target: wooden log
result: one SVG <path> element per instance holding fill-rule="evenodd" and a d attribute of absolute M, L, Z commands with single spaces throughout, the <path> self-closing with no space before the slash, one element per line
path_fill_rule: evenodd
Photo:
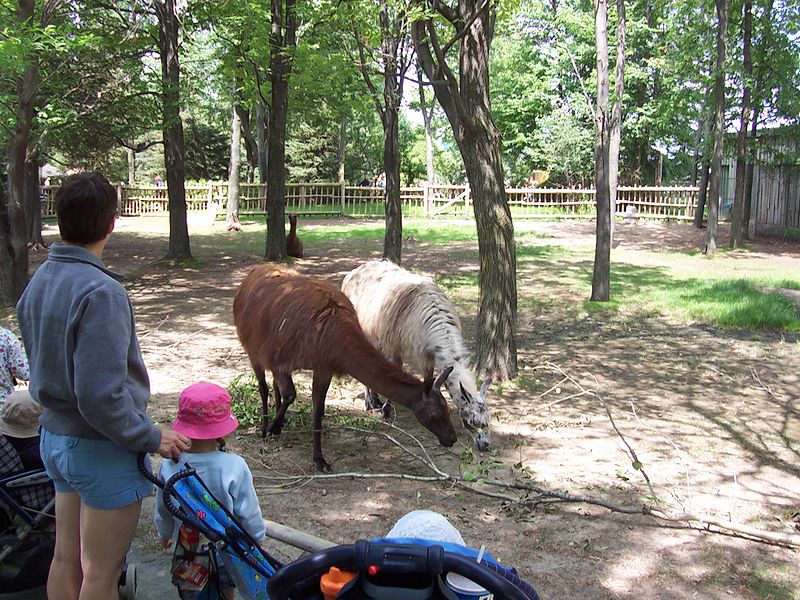
<path fill-rule="evenodd" d="M 336 546 L 334 543 L 301 531 L 288 526 L 264 519 L 266 530 L 266 536 L 279 541 L 308 552 L 315 552 Z"/>

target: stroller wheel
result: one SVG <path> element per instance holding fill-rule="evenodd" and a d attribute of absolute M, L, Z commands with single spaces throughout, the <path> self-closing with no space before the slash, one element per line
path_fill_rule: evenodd
<path fill-rule="evenodd" d="M 136 600 L 137 580 L 137 574 L 136 565 L 132 564 L 128 564 L 122 578 L 120 578 L 125 580 L 120 582 L 119 590 L 119 600 Z"/>

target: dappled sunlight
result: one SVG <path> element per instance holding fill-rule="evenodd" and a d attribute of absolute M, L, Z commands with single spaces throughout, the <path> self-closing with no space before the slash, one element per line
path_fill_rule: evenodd
<path fill-rule="evenodd" d="M 516 222 L 519 376 L 490 386 L 486 401 L 493 412 L 491 452 L 478 453 L 451 406 L 458 443 L 444 449 L 407 409 L 397 407 L 395 424 L 417 438 L 443 472 L 525 482 L 631 505 L 651 500 L 651 493 L 600 402 L 544 365 L 554 363 L 584 388 L 599 391 L 620 430 L 635 451 L 665 508 L 703 512 L 770 530 L 791 531 L 800 496 L 800 336 L 790 332 L 727 330 L 673 310 L 669 302 L 704 302 L 739 310 L 743 287 L 731 283 L 731 268 L 738 278 L 763 283 L 800 280 L 796 248 L 754 242 L 746 252 L 723 253 L 714 260 L 692 252 L 703 234 L 684 225 L 644 224 L 618 226 L 619 247 L 612 252 L 612 303 L 587 303 L 592 270 L 593 222 Z M 298 397 L 287 413 L 287 424 L 278 440 L 261 440 L 257 423 L 244 423 L 230 443 L 252 466 L 265 517 L 340 543 L 383 535 L 402 514 L 417 507 L 441 511 L 460 529 L 468 543 L 481 544 L 519 571 L 545 598 L 636 598 L 753 597 L 755 588 L 774 591 L 772 598 L 800 593 L 788 570 L 797 556 L 787 550 L 682 528 L 665 528 L 640 515 L 619 515 L 589 504 L 509 506 L 454 485 L 428 482 L 345 478 L 313 481 L 298 487 L 263 477 L 311 474 L 311 372 L 299 370 L 294 377 Z M 135 311 L 139 336 L 153 389 L 150 412 L 161 424 L 172 421 L 180 389 L 200 379 L 228 385 L 238 376 L 249 378 L 252 370 L 233 327 L 232 303 L 237 287 L 251 269 L 264 262 L 265 224 L 246 219 L 243 232 L 225 232 L 223 223 L 191 223 L 193 260 L 176 264 L 160 260 L 167 248 L 166 222 L 126 220 L 112 237 L 104 260 L 123 274 Z M 417 444 L 364 411 L 363 386 L 347 376 L 333 380 L 327 397 L 322 446 L 337 473 L 403 473 L 427 477 L 433 472 L 379 433 L 392 433 L 414 450 Z M 474 353 L 479 290 L 478 248 L 474 232 L 417 221 L 405 223 L 402 266 L 434 278 L 459 310 L 467 346 Z M 306 257 L 285 263 L 302 274 L 339 284 L 348 271 L 383 254 L 383 221 L 334 221 L 334 228 L 318 221 L 299 221 Z M 256 392 L 249 410 L 256 421 L 261 409 Z M 279 547 L 284 559 L 298 553 Z M 743 302 L 761 302 L 758 294 Z"/>

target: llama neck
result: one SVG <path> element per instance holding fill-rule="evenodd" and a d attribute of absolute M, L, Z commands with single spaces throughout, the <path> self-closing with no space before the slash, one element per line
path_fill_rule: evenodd
<path fill-rule="evenodd" d="M 400 367 L 384 358 L 365 338 L 361 338 L 358 342 L 352 341 L 348 347 L 344 349 L 339 360 L 341 369 L 352 376 L 365 385 L 394 402 L 406 407 L 411 408 L 421 399 L 423 391 L 423 383 L 406 372 Z"/>

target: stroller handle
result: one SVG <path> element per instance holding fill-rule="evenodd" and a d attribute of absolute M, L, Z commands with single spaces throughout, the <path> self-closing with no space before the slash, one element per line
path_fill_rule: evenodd
<path fill-rule="evenodd" d="M 514 581 L 506 574 L 494 569 L 489 569 L 469 558 L 446 551 L 438 545 L 424 547 L 359 540 L 354 544 L 334 547 L 297 560 L 283 567 L 269 580 L 267 590 L 269 597 L 274 600 L 288 600 L 295 591 L 295 586 L 313 576 L 319 576 L 333 566 L 349 565 L 361 572 L 374 564 L 387 573 L 427 573 L 435 576 L 447 572 L 454 572 L 467 577 L 504 600 L 538 600 L 536 593 L 529 585 L 520 586 L 521 580 Z"/>
<path fill-rule="evenodd" d="M 151 471 L 146 461 L 147 453 L 143 452 L 139 452 L 137 459 L 138 468 L 141 474 L 152 483 L 163 490 L 165 482 Z"/>

